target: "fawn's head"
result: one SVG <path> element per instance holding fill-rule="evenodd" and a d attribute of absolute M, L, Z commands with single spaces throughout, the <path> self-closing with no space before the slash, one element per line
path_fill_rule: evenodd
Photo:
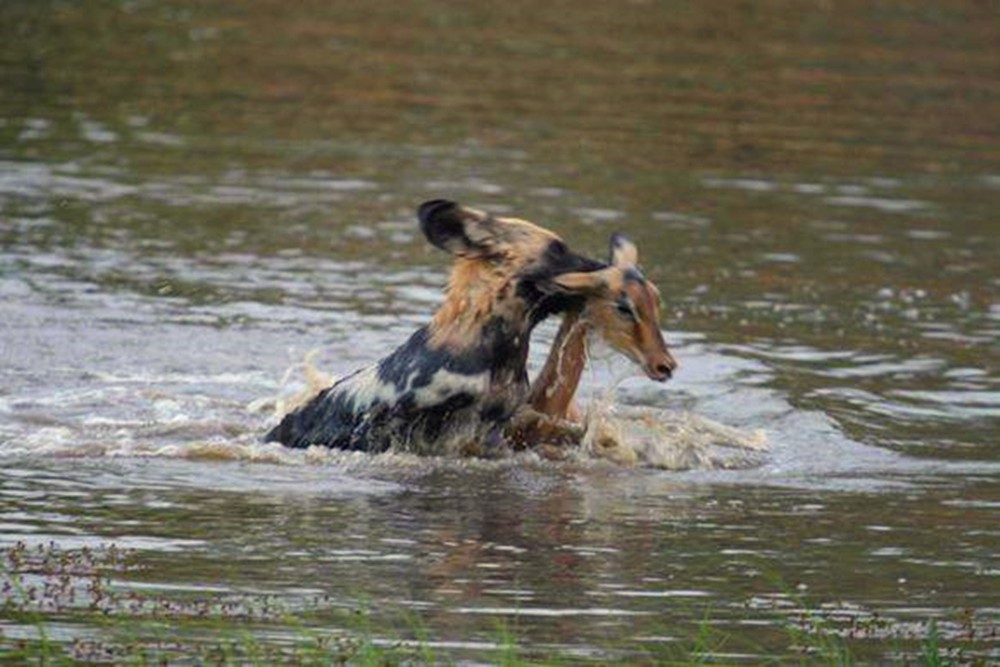
<path fill-rule="evenodd" d="M 614 348 L 636 362 L 652 380 L 663 381 L 669 379 L 678 365 L 668 349 L 659 327 L 659 290 L 645 278 L 638 266 L 638 252 L 635 244 L 623 235 L 615 234 L 611 237 L 610 266 L 596 271 L 567 273 L 553 278 L 559 285 L 572 292 L 587 294 L 582 316 L 592 330 Z"/>

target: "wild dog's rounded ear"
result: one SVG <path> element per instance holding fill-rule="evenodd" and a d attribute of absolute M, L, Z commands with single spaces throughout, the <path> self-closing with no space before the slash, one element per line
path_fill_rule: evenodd
<path fill-rule="evenodd" d="M 488 253 L 492 236 L 488 229 L 489 216 L 479 211 L 463 207 L 453 201 L 437 199 L 424 202 L 418 209 L 418 216 L 421 230 L 430 243 L 453 254 L 463 256 L 474 256 Z"/>
<path fill-rule="evenodd" d="M 464 238 L 464 228 L 461 218 L 457 213 L 459 206 L 455 202 L 442 199 L 436 199 L 422 203 L 417 211 L 421 230 L 430 243 L 440 248 L 453 252 L 452 247 L 461 244 L 459 240 Z"/>
<path fill-rule="evenodd" d="M 616 233 L 611 236 L 610 243 L 610 262 L 613 266 L 622 267 L 633 267 L 637 265 L 638 261 L 638 250 L 634 243 L 621 233 Z"/>
<path fill-rule="evenodd" d="M 557 288 L 570 293 L 585 295 L 590 295 L 606 293 L 612 289 L 615 275 L 613 268 L 608 268 L 594 271 L 565 273 L 554 277 L 550 280 Z"/>

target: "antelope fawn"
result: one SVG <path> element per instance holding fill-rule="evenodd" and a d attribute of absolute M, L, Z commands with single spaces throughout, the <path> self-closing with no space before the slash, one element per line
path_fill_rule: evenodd
<path fill-rule="evenodd" d="M 667 347 L 659 327 L 659 293 L 655 285 L 646 280 L 637 265 L 638 253 L 636 246 L 623 235 L 615 234 L 611 240 L 610 266 L 596 271 L 575 273 L 556 277 L 556 282 L 575 293 L 587 294 L 583 307 L 566 312 L 545 364 L 532 384 L 525 405 L 508 430 L 508 437 L 524 446 L 545 443 L 578 443 L 583 434 L 582 415 L 573 401 L 588 357 L 588 335 L 592 332 L 639 365 L 652 380 L 664 381 L 672 376 L 677 364 Z"/>

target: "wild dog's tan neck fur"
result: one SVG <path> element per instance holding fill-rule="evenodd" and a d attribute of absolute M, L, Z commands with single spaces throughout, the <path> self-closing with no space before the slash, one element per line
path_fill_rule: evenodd
<path fill-rule="evenodd" d="M 431 344 L 436 347 L 447 346 L 457 349 L 465 349 L 476 343 L 482 325 L 492 316 L 510 317 L 511 321 L 516 321 L 518 305 L 523 311 L 523 304 L 508 298 L 513 290 L 515 273 L 506 262 L 492 262 L 486 259 L 459 257 L 456 262 L 449 279 L 444 302 L 435 313 L 430 326 Z"/>

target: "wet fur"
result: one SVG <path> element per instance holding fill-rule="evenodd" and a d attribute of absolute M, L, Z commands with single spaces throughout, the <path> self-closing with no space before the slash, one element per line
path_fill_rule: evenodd
<path fill-rule="evenodd" d="M 430 242 L 456 255 L 444 302 L 427 325 L 417 330 L 403 345 L 376 364 L 341 379 L 286 416 L 264 439 L 299 448 L 315 445 L 374 452 L 392 449 L 432 454 L 475 452 L 502 440 L 501 427 L 525 399 L 528 389 L 526 365 L 530 331 L 548 315 L 581 307 L 584 294 L 554 281 L 559 275 L 600 269 L 605 265 L 573 254 L 554 233 L 522 220 L 496 217 L 440 199 L 423 204 L 418 211 L 422 230 Z"/>

